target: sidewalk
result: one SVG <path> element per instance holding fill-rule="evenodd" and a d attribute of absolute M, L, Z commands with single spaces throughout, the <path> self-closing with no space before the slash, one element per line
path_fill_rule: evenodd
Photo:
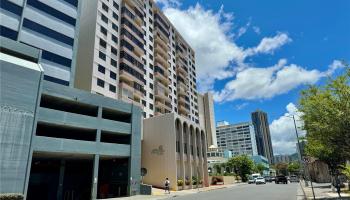
<path fill-rule="evenodd" d="M 350 194 L 342 192 L 341 195 L 342 198 L 339 198 L 337 193 L 336 192 L 332 192 L 331 185 L 330 183 L 323 183 L 321 184 L 317 183 L 313 183 L 315 196 L 316 199 L 346 199 L 350 200 Z M 305 182 L 303 181 L 299 183 L 301 185 L 307 199 L 313 199 L 313 195 L 311 185 L 310 187 L 310 183 L 308 187 L 305 186 Z M 344 191 L 347 187 L 347 185 L 346 188 L 343 188 Z"/>
<path fill-rule="evenodd" d="M 139 195 L 128 197 L 121 198 L 117 198 L 109 199 L 110 200 L 159 200 L 168 198 L 172 197 L 183 196 L 197 193 L 204 192 L 221 189 L 234 187 L 237 186 L 242 185 L 247 183 L 234 183 L 236 184 L 224 185 L 219 185 L 202 188 L 197 189 L 193 189 L 177 191 L 171 191 L 171 193 L 169 194 L 164 193 L 164 190 L 162 189 L 152 188 L 152 195 Z"/>

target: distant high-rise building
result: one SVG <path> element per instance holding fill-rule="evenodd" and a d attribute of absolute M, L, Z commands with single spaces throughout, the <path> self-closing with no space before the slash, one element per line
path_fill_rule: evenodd
<path fill-rule="evenodd" d="M 243 122 L 245 123 L 232 124 L 217 126 L 216 128 L 216 132 L 218 147 L 222 149 L 226 149 L 231 151 L 234 156 L 243 154 L 250 155 L 257 155 L 257 149 L 255 139 L 254 127 L 253 127 L 252 123 L 248 122 Z"/>
<path fill-rule="evenodd" d="M 251 115 L 252 120 L 255 130 L 256 141 L 257 147 L 258 155 L 262 155 L 268 159 L 270 164 L 272 164 L 274 159 L 270 132 L 269 127 L 268 118 L 266 113 L 262 111 L 259 110 L 254 112 Z"/>

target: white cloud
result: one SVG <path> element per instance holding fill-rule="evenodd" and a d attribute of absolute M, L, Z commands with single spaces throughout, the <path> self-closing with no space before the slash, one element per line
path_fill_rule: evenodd
<path fill-rule="evenodd" d="M 261 31 L 259 27 L 258 26 L 254 26 L 252 27 L 254 32 L 259 35 L 261 34 Z"/>
<path fill-rule="evenodd" d="M 275 120 L 273 120 L 269 127 L 270 127 L 270 129 L 274 154 L 288 154 L 295 153 L 296 151 L 296 145 L 297 141 L 295 131 L 294 124 L 293 120 L 291 116 L 294 115 L 296 121 L 299 137 L 305 135 L 305 131 L 301 130 L 303 123 L 300 118 L 301 114 L 293 103 L 289 103 L 286 107 L 287 112 L 282 116 Z"/>
<path fill-rule="evenodd" d="M 224 12 L 223 7 L 217 12 L 204 9 L 198 2 L 194 7 L 190 7 L 186 10 L 182 10 L 177 7 L 164 7 L 163 10 L 164 13 L 174 25 L 177 29 L 196 52 L 196 64 L 199 84 L 198 84 L 200 92 L 213 89 L 214 80 L 220 80 L 232 77 L 237 70 L 245 67 L 245 60 L 248 56 L 252 56 L 258 53 L 272 53 L 274 50 L 291 41 L 285 33 L 279 33 L 273 37 L 266 37 L 261 40 L 260 44 L 256 47 L 245 49 L 237 45 L 234 41 L 235 38 L 245 33 L 247 28 L 251 25 L 249 21 L 245 26 L 238 29 L 236 35 L 233 34 L 233 23 L 234 18 L 233 13 Z"/>
<path fill-rule="evenodd" d="M 264 68 L 260 68 L 252 67 L 244 69 L 236 74 L 235 78 L 227 83 L 223 89 L 219 92 L 214 92 L 214 99 L 219 102 L 230 101 L 238 99 L 245 99 L 249 100 L 258 99 L 264 99 L 273 97 L 277 95 L 285 93 L 301 85 L 308 84 L 312 84 L 318 81 L 322 77 L 324 77 L 324 73 L 317 70 L 308 70 L 302 67 L 295 64 L 291 64 L 287 65 L 287 61 L 285 59 L 281 59 L 276 65 L 270 67 Z"/>
<path fill-rule="evenodd" d="M 250 104 L 246 102 L 243 103 L 239 104 L 235 106 L 235 110 L 240 110 L 244 108 Z"/>
<path fill-rule="evenodd" d="M 253 55 L 261 53 L 272 54 L 275 50 L 292 41 L 292 39 L 285 33 L 278 33 L 276 36 L 272 37 L 266 37 L 262 39 L 258 46 L 255 46 L 257 47 L 247 49 L 247 54 L 249 55 Z"/>
<path fill-rule="evenodd" d="M 335 70 L 342 68 L 346 67 L 345 66 L 345 65 L 342 61 L 338 60 L 334 60 L 332 63 L 332 64 L 329 65 L 329 69 L 327 70 L 326 75 L 331 75 L 333 74 Z"/>

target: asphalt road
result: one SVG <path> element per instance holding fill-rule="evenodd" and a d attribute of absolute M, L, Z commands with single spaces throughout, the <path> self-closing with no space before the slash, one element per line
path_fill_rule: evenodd
<path fill-rule="evenodd" d="M 242 185 L 229 188 L 221 189 L 205 192 L 200 192 L 200 193 L 183 196 L 168 198 L 174 200 L 231 200 L 229 199 L 236 200 L 256 200 L 254 199 L 261 200 L 296 200 L 297 194 L 298 183 L 288 183 L 287 185 L 283 184 L 268 183 L 265 185 L 257 185 L 253 184 L 247 185 Z"/>

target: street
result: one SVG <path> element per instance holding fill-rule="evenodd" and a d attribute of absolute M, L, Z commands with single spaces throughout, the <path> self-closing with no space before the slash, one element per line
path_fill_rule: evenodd
<path fill-rule="evenodd" d="M 195 194 L 188 195 L 179 197 L 173 197 L 168 199 L 175 200 L 227 200 L 231 199 L 236 200 L 251 200 L 255 199 L 268 200 L 297 200 L 297 189 L 300 183 L 290 183 L 286 185 L 284 184 L 280 184 L 268 183 L 265 185 L 256 185 L 254 184 L 237 186 L 232 188 L 220 189 L 207 192 L 202 192 Z"/>

